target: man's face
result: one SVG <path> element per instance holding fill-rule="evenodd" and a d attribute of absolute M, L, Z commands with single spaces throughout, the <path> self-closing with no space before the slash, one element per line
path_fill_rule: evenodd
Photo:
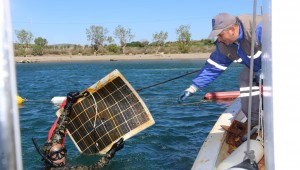
<path fill-rule="evenodd" d="M 54 162 L 52 163 L 59 164 L 63 163 L 65 166 L 66 160 L 66 150 L 61 148 L 64 148 L 61 144 L 58 144 L 54 145 L 50 150 L 49 155 L 50 159 Z"/>
<path fill-rule="evenodd" d="M 234 43 L 237 39 L 237 36 L 235 36 L 235 31 L 234 33 L 235 29 L 232 27 L 229 28 L 224 30 L 217 36 L 217 40 L 218 42 L 222 42 L 227 45 Z"/>

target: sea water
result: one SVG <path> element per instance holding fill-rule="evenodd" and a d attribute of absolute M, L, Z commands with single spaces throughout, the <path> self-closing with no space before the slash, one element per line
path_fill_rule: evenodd
<path fill-rule="evenodd" d="M 178 95 L 191 84 L 191 80 L 196 76 L 196 73 L 155 86 L 138 92 L 150 111 L 156 123 L 152 126 L 134 136 L 126 141 L 123 149 L 116 153 L 115 157 L 111 161 L 104 169 L 145 170 L 167 169 L 176 170 L 187 170 L 191 168 L 201 146 L 209 132 L 221 113 L 225 110 L 229 103 L 228 102 L 204 101 L 202 99 L 206 92 L 225 91 L 234 91 L 238 90 L 238 75 L 243 66 L 233 63 L 221 76 L 208 86 L 186 100 L 185 105 L 179 105 L 177 102 Z M 114 70 L 117 69 L 122 73 L 134 89 L 139 89 L 177 77 L 199 69 L 204 65 L 205 60 L 164 60 L 152 61 L 114 61 L 78 62 L 44 63 L 38 63 L 16 64 L 18 95 L 28 100 L 19 106 L 20 119 L 23 166 L 25 170 L 40 169 L 43 167 L 43 162 L 33 146 L 31 138 L 35 136 L 41 147 L 47 139 L 48 132 L 56 117 L 55 113 L 57 109 L 50 101 L 54 96 L 64 96 L 71 91 L 82 91 Z M 80 154 L 75 146 L 69 137 L 67 137 L 66 146 L 68 150 L 68 155 L 67 159 L 69 165 L 90 165 L 96 162 L 102 156 L 96 155 L 91 156 Z"/>

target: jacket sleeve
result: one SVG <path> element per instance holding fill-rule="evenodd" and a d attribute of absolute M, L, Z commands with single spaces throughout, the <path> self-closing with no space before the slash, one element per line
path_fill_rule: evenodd
<path fill-rule="evenodd" d="M 262 45 L 262 22 L 261 22 L 257 25 L 256 30 L 256 38 L 260 46 Z"/>
<path fill-rule="evenodd" d="M 218 46 L 218 44 L 217 42 L 216 49 L 213 53 L 212 52 L 209 58 L 206 62 L 204 66 L 199 72 L 197 76 L 192 81 L 193 84 L 199 88 L 205 88 L 208 84 L 212 82 L 219 76 L 223 73 L 232 62 L 232 60 L 231 60 L 221 53 Z"/>

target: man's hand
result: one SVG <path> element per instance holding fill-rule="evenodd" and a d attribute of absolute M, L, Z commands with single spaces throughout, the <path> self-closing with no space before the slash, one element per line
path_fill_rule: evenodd
<path fill-rule="evenodd" d="M 196 87 L 196 86 L 192 84 L 192 85 L 181 93 L 178 98 L 178 103 L 180 104 L 187 98 L 191 96 L 198 91 L 198 87 Z"/>
<path fill-rule="evenodd" d="M 120 150 L 124 147 L 125 142 L 123 138 L 121 138 L 118 142 L 114 143 L 110 150 L 107 152 L 107 154 L 110 159 L 114 157 L 115 153 Z"/>
<path fill-rule="evenodd" d="M 77 99 L 81 97 L 79 93 L 80 92 L 70 92 L 67 94 L 67 98 L 66 105 L 64 107 L 65 110 L 70 110 L 73 104 L 77 102 L 75 101 L 79 100 Z"/>
<path fill-rule="evenodd" d="M 184 91 L 179 95 L 178 99 L 178 103 L 180 104 L 187 98 L 193 95 L 194 94 L 188 91 Z"/>

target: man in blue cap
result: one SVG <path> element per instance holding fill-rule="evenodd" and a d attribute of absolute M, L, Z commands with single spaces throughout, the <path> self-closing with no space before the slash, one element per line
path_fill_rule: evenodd
<path fill-rule="evenodd" d="M 247 114 L 248 110 L 248 103 L 250 90 L 249 83 L 249 77 L 250 71 L 256 73 L 260 71 L 261 67 L 261 50 L 262 16 L 256 16 L 256 23 L 253 23 L 253 19 L 252 15 L 241 15 L 236 17 L 226 13 L 220 13 L 212 19 L 212 30 L 208 38 L 213 38 L 217 37 L 215 52 L 212 52 L 209 58 L 206 62 L 204 66 L 199 72 L 197 76 L 192 80 L 192 84 L 179 95 L 178 102 L 181 103 L 187 98 L 191 96 L 199 90 L 204 89 L 208 84 L 212 82 L 225 71 L 230 64 L 234 61 L 245 65 L 245 68 L 241 71 L 239 80 L 240 88 L 240 95 L 242 106 L 242 111 Z M 254 85 L 252 89 L 251 123 L 252 127 L 258 125 L 259 115 L 259 87 Z M 254 59 L 254 65 L 253 69 L 254 70 L 250 70 L 251 50 L 252 28 L 253 24 L 255 27 Z"/>

